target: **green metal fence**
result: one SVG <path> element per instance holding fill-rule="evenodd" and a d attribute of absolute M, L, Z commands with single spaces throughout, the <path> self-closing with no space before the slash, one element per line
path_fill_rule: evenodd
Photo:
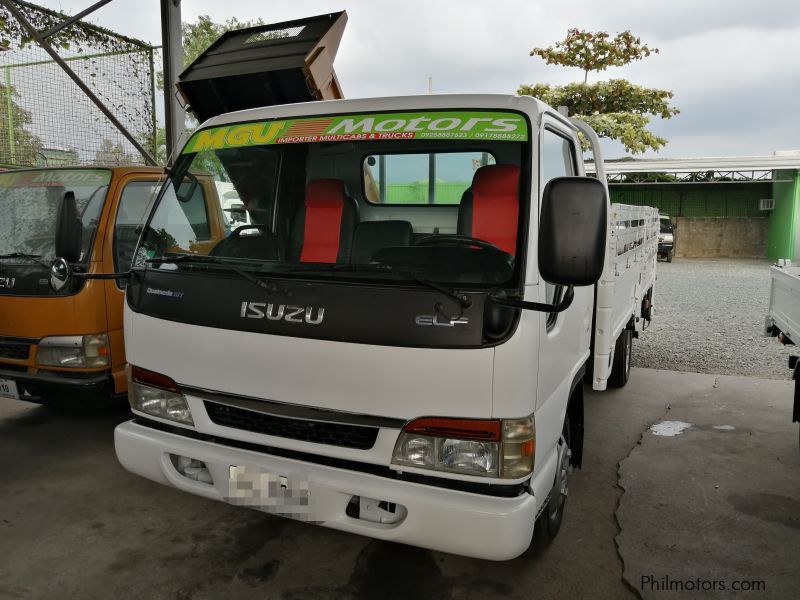
<path fill-rule="evenodd" d="M 0 167 L 57 166 L 88 164 L 141 164 L 143 159 L 132 145 L 49 56 L 38 46 L 25 40 L 14 18 L 4 8 L 0 8 L 0 32 L 9 45 L 0 55 Z M 154 48 L 147 44 L 80 21 L 50 39 L 61 56 L 122 123 L 148 149 L 154 149 L 156 129 L 154 73 Z M 18 6 L 38 29 L 44 29 L 61 21 L 64 17 L 49 9 L 22 2 Z"/>
<path fill-rule="evenodd" d="M 755 183 L 729 183 L 693 185 L 685 184 L 621 185 L 610 184 L 611 200 L 615 203 L 657 207 L 660 212 L 676 217 L 768 217 L 770 212 L 759 210 L 759 199 L 772 198 L 772 183 L 767 181 Z"/>

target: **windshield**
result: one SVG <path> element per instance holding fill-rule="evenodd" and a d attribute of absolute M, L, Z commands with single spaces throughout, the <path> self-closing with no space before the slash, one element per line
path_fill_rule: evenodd
<path fill-rule="evenodd" d="M 79 262 L 87 262 L 98 221 L 111 177 L 111 171 L 100 169 L 47 169 L 41 170 L 12 171 L 0 173 L 0 254 L 2 263 L 25 263 L 33 260 L 19 255 L 28 255 L 48 264 L 55 258 L 55 233 L 58 208 L 66 191 L 74 192 L 78 209 L 83 225 L 82 248 Z"/>
<path fill-rule="evenodd" d="M 186 258 L 171 266 L 159 260 L 180 255 L 210 255 L 247 270 L 286 276 L 408 280 L 410 275 L 453 284 L 496 286 L 510 283 L 516 277 L 522 225 L 523 170 L 529 130 L 525 117 L 513 112 L 448 112 L 371 114 L 237 124 L 199 131 L 189 141 L 145 229 L 136 262 L 192 270 Z M 207 269 L 221 261 L 203 262 Z"/>
<path fill-rule="evenodd" d="M 673 234 L 673 226 L 671 221 L 669 218 L 661 217 L 660 222 L 660 233 L 667 234 Z"/>

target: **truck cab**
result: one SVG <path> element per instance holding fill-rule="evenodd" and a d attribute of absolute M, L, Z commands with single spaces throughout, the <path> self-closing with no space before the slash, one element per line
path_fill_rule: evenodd
<path fill-rule="evenodd" d="M 0 397 L 70 406 L 107 404 L 116 396 L 124 396 L 127 390 L 122 324 L 123 284 L 117 280 L 75 282 L 70 288 L 55 293 L 49 286 L 50 264 L 55 257 L 58 214 L 66 195 L 71 195 L 81 236 L 74 257 L 77 270 L 92 273 L 115 273 L 129 269 L 144 214 L 161 183 L 163 171 L 157 168 L 139 167 L 87 167 L 20 170 L 0 173 L 0 297 Z"/>
<path fill-rule="evenodd" d="M 535 99 L 503 96 L 439 96 L 337 101 L 242 111 L 210 119 L 187 143 L 145 225 L 127 291 L 125 329 L 134 420 L 116 428 L 118 460 L 130 471 L 187 491 L 324 523 L 331 527 L 483 558 L 510 559 L 530 545 L 537 515 L 544 515 L 544 537 L 558 529 L 570 463 L 580 464 L 582 427 L 582 379 L 590 354 L 594 289 L 567 285 L 539 268 L 554 252 L 539 233 L 544 218 L 551 235 L 568 222 L 576 268 L 605 257 L 607 192 L 600 181 L 584 178 L 576 129 L 567 119 Z M 183 210 L 187 181 L 199 173 L 233 183 L 251 221 L 220 240 L 205 239 L 203 221 L 192 223 Z M 547 191 L 568 184 L 576 186 L 557 206 L 571 210 L 572 223 L 543 209 Z M 289 491 L 277 498 L 247 495 L 245 487 L 272 477 Z M 582 197 L 582 184 L 594 190 L 592 200 Z M 600 206 L 593 219 L 580 211 Z"/>
<path fill-rule="evenodd" d="M 532 545 L 542 548 L 558 533 L 564 512 L 570 468 L 583 464 L 583 379 L 589 370 L 594 388 L 604 390 L 614 369 L 627 381 L 632 336 L 649 316 L 657 243 L 657 212 L 641 207 L 610 208 L 601 157 L 596 156 L 597 178 L 585 177 L 578 130 L 598 148 L 595 132 L 534 98 L 502 95 L 423 96 L 280 103 L 301 93 L 296 85 L 335 53 L 343 13 L 227 34 L 182 75 L 184 95 L 206 120 L 186 143 L 144 225 L 128 282 L 124 318 L 132 419 L 114 429 L 118 461 L 131 472 L 190 493 L 367 536 L 491 560 L 510 560 Z M 199 211 L 190 210 L 191 192 L 204 177 L 240 200 L 246 217 L 226 236 L 214 237 Z M 337 79 L 327 76 L 328 86 L 306 86 L 307 100 L 324 99 Z M 225 55 L 239 57 L 236 68 L 222 69 Z M 253 101 L 279 105 L 247 109 L 250 88 Z"/>
<path fill-rule="evenodd" d="M 658 256 L 665 259 L 667 263 L 673 261 L 675 250 L 675 225 L 669 215 L 663 214 L 659 215 L 660 226 L 658 240 Z"/>

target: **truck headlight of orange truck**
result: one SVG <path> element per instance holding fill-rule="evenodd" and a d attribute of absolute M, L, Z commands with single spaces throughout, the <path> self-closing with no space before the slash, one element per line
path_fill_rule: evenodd
<path fill-rule="evenodd" d="M 69 368 L 101 368 L 110 366 L 111 355 L 107 333 L 99 334 L 71 336 L 56 336 L 46 337 L 40 340 L 36 356 L 36 364 L 42 366 L 51 366 Z"/>

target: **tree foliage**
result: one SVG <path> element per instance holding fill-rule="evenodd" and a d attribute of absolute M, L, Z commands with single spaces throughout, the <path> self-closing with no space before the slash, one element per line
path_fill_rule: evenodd
<path fill-rule="evenodd" d="M 254 21 L 239 21 L 235 16 L 222 23 L 216 23 L 207 15 L 200 15 L 195 22 L 182 22 L 182 40 L 183 52 L 182 65 L 184 69 L 194 61 L 224 33 L 231 30 L 253 27 L 265 24 L 261 18 Z M 156 129 L 155 144 L 155 157 L 161 165 L 167 161 L 166 151 L 166 132 L 164 126 Z M 157 86 L 159 90 L 164 90 L 164 80 L 163 71 L 157 71 L 156 76 Z M 192 115 L 187 114 L 186 129 L 192 129 L 198 125 Z"/>
<path fill-rule="evenodd" d="M 584 72 L 584 83 L 586 83 L 589 71 L 601 71 L 613 66 L 622 66 L 660 51 L 656 48 L 651 48 L 641 43 L 641 39 L 627 30 L 619 33 L 613 38 L 606 32 L 592 32 L 573 28 L 568 30 L 567 37 L 553 46 L 545 48 L 535 48 L 530 52 L 530 56 L 538 56 L 545 60 L 547 64 L 553 64 L 581 68 Z"/>
<path fill-rule="evenodd" d="M 89 48 L 110 52 L 129 52 L 150 48 L 145 44 L 138 40 L 124 36 L 81 19 L 52 36 L 48 41 L 56 48 L 69 49 L 81 52 Z M 0 6 L 0 47 L 5 49 L 17 46 L 23 46 L 35 43 L 14 17 L 4 6 Z M 37 31 L 45 31 L 69 18 L 65 13 L 16 1 L 17 8 Z"/>
<path fill-rule="evenodd" d="M 28 165 L 33 166 L 37 164 L 37 156 L 42 146 L 41 140 L 26 128 L 32 124 L 32 116 L 30 111 L 23 109 L 15 100 L 17 94 L 13 86 L 0 85 L 0 155 L 2 162 L 10 166 Z"/>
<path fill-rule="evenodd" d="M 581 68 L 584 72 L 584 81 L 557 86 L 547 84 L 521 85 L 517 94 L 534 96 L 553 106 L 565 106 L 570 114 L 584 120 L 602 137 L 619 140 L 630 153 L 642 153 L 649 149 L 657 150 L 667 143 L 666 139 L 656 135 L 647 129 L 650 119 L 649 115 L 669 119 L 678 114 L 678 109 L 669 104 L 674 95 L 671 91 L 639 86 L 624 79 L 616 79 L 587 83 L 589 71 L 604 71 L 609 67 L 625 65 L 659 52 L 657 48 L 650 48 L 627 30 L 612 37 L 606 32 L 592 32 L 571 28 L 564 40 L 546 48 L 534 48 L 530 54 L 542 58 L 549 64 Z"/>
<path fill-rule="evenodd" d="M 232 30 L 264 25 L 264 21 L 260 18 L 254 21 L 239 21 L 235 16 L 222 23 L 216 23 L 207 15 L 200 15 L 195 22 L 188 21 L 182 23 L 182 38 L 183 52 L 182 65 L 185 69 L 195 60 L 225 32 Z M 163 89 L 164 82 L 163 77 L 163 71 L 157 71 L 157 82 L 159 89 Z"/>
<path fill-rule="evenodd" d="M 112 140 L 103 138 L 99 149 L 97 151 L 93 163 L 97 165 L 108 166 L 125 166 L 134 165 L 139 162 L 136 156 L 127 153 L 120 142 L 115 144 Z"/>

